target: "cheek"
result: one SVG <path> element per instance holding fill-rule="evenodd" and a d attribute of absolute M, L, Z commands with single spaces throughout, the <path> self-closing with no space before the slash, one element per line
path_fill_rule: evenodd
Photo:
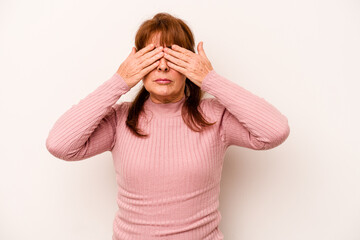
<path fill-rule="evenodd" d="M 143 77 L 142 82 L 144 86 L 148 85 L 149 81 L 150 81 L 150 77 L 147 75 Z"/>
<path fill-rule="evenodd" d="M 172 70 L 174 74 L 173 74 L 176 79 L 180 79 L 184 81 L 185 81 L 186 77 L 186 76 L 179 72 L 175 70 Z"/>
<path fill-rule="evenodd" d="M 154 74 L 154 73 L 156 69 L 155 69 L 151 71 L 143 77 L 143 81 L 146 81 L 147 79 L 151 79 L 153 74 Z"/>

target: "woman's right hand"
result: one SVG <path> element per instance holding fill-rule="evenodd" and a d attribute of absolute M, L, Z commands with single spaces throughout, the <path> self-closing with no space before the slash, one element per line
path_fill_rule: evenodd
<path fill-rule="evenodd" d="M 117 71 L 117 72 L 125 81 L 130 88 L 134 87 L 141 79 L 156 67 L 158 66 L 159 62 L 159 58 L 163 57 L 163 47 L 154 48 L 154 44 L 150 44 L 136 52 L 135 46 L 133 47 L 131 52 L 125 60 L 120 66 Z"/>

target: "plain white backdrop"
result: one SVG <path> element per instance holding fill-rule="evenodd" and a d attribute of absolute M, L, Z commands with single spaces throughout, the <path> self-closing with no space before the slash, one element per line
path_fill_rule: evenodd
<path fill-rule="evenodd" d="M 184 20 L 194 32 L 196 45 L 203 40 L 205 52 L 218 73 L 268 101 L 279 109 L 289 119 L 290 135 L 283 144 L 271 150 L 257 151 L 234 146 L 228 148 L 222 174 L 220 204 L 222 217 L 220 228 L 227 240 L 360 240 L 360 153 L 359 148 L 360 58 L 360 1 L 354 0 L 195 1 L 98 1 L 0 0 L 0 81 L 1 130 L 0 207 L 0 239 L 7 240 L 27 239 L 46 240 L 88 240 L 111 239 L 113 218 L 117 209 L 115 173 L 110 151 L 82 161 L 68 162 L 56 158 L 47 151 L 45 143 L 49 131 L 60 115 L 94 90 L 113 75 L 131 51 L 136 31 L 142 22 L 159 12 L 167 12 Z M 135 87 L 118 101 L 131 100 L 142 83 Z"/>

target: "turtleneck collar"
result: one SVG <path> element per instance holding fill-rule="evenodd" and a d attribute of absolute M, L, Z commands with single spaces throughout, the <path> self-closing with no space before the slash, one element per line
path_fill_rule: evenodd
<path fill-rule="evenodd" d="M 181 111 L 183 104 L 185 101 L 185 96 L 180 100 L 176 102 L 166 103 L 156 103 L 151 100 L 150 95 L 149 98 L 145 101 L 144 106 L 144 108 L 149 110 L 154 113 L 154 116 L 163 117 L 181 116 Z"/>

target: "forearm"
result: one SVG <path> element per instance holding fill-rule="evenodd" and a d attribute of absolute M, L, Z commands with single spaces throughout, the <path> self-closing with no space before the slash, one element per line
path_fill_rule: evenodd
<path fill-rule="evenodd" d="M 76 157 L 78 153 L 82 151 L 87 147 L 86 143 L 104 118 L 113 111 L 112 107 L 122 95 L 126 93 L 130 89 L 119 75 L 116 72 L 113 76 L 101 85 L 94 91 L 81 100 L 80 100 L 78 104 L 74 105 L 61 116 L 55 123 L 50 131 L 46 141 L 46 147 L 53 155 L 59 158 L 69 160 Z M 111 130 L 110 126 L 104 127 L 103 131 Z"/>
<path fill-rule="evenodd" d="M 262 145 L 254 142 L 263 142 L 263 149 L 271 148 L 279 144 L 285 140 L 289 134 L 289 127 L 287 118 L 275 107 L 264 99 L 254 94 L 233 82 L 225 78 L 218 74 L 213 70 L 204 79 L 201 88 L 215 97 L 238 121 L 251 135 L 248 139 L 253 141 L 257 146 Z M 236 134 L 228 131 L 228 134 Z"/>

